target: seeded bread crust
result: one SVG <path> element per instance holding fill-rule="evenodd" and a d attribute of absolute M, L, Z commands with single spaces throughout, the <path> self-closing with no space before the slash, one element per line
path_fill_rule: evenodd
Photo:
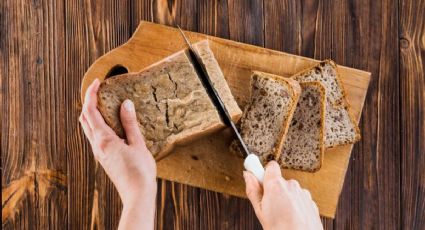
<path fill-rule="evenodd" d="M 324 142 L 325 124 L 326 94 L 324 86 L 319 82 L 306 82 L 301 84 L 302 92 L 295 111 L 285 140 L 283 146 L 282 153 L 278 161 L 282 168 L 294 169 L 311 172 L 314 172 L 320 169 L 324 158 Z"/>
<path fill-rule="evenodd" d="M 180 51 L 155 64 L 150 66 L 138 73 L 130 73 L 107 79 L 101 83 L 98 93 L 98 108 L 107 123 L 120 137 L 124 138 L 125 134 L 119 118 L 120 105 L 126 98 L 134 102 L 140 129 L 145 138 L 146 145 L 157 160 L 161 159 L 171 151 L 176 144 L 186 144 L 226 126 L 222 122 L 216 109 L 208 95 L 188 58 L 186 51 Z M 220 95 L 233 120 L 237 121 L 242 113 L 232 95 L 219 66 L 210 50 L 207 42 L 203 41 L 194 45 L 201 57 L 216 89 Z"/>
<path fill-rule="evenodd" d="M 251 98 L 245 109 L 241 119 L 240 128 L 241 135 L 250 152 L 258 155 L 263 164 L 271 160 L 279 158 L 284 140 L 301 91 L 299 84 L 294 80 L 271 74 L 257 71 L 254 71 L 251 77 Z M 231 145 L 231 151 L 240 152 L 236 140 Z M 286 99 L 288 104 L 283 105 Z M 268 133 L 260 133 L 268 131 Z M 270 138 L 268 135 L 272 135 Z"/>
<path fill-rule="evenodd" d="M 358 127 L 350 110 L 351 110 L 350 105 L 346 97 L 346 93 L 339 75 L 337 65 L 331 60 L 326 60 L 315 66 L 290 77 L 300 82 L 320 81 L 324 85 L 326 92 L 327 104 L 326 119 L 325 146 L 328 148 L 334 147 L 340 145 L 356 143 L 360 138 L 360 132 Z M 339 134 L 338 126 L 346 129 Z"/>

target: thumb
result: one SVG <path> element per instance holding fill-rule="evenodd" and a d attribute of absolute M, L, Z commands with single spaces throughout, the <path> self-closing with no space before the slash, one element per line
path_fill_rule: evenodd
<path fill-rule="evenodd" d="M 255 212 L 258 217 L 261 212 L 261 202 L 263 194 L 261 186 L 258 181 L 253 174 L 247 171 L 243 171 L 243 175 L 245 180 L 246 186 L 246 193 L 248 198 L 252 204 Z"/>
<path fill-rule="evenodd" d="M 130 145 L 136 144 L 141 142 L 142 140 L 142 136 L 139 128 L 137 119 L 134 105 L 132 101 L 128 99 L 127 99 L 122 103 L 121 108 L 120 114 L 121 120 L 121 122 L 125 131 L 128 143 Z"/>

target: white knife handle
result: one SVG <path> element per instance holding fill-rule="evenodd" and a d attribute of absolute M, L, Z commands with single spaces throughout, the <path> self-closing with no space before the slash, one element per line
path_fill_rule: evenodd
<path fill-rule="evenodd" d="M 261 163 L 257 155 L 253 154 L 249 154 L 245 159 L 244 164 L 245 169 L 250 172 L 253 173 L 260 183 L 261 184 L 263 183 L 264 175 L 264 168 Z"/>

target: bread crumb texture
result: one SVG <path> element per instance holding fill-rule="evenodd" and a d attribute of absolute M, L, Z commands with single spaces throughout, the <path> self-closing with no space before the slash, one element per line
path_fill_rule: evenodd
<path fill-rule="evenodd" d="M 278 147 L 280 141 L 282 129 L 284 129 L 283 125 L 290 115 L 291 106 L 294 102 L 293 91 L 290 85 L 262 74 L 254 73 L 251 80 L 251 98 L 249 103 L 246 107 L 241 119 L 241 135 L 250 152 L 254 153 L 260 157 L 260 159 L 263 163 L 272 160 Z"/>
<path fill-rule="evenodd" d="M 307 171 L 314 171 L 320 169 L 324 150 L 323 135 L 324 121 L 325 91 L 322 85 L 318 82 L 312 82 L 310 83 L 301 83 L 302 92 L 292 119 L 283 147 L 281 155 L 278 161 L 282 167 Z"/>

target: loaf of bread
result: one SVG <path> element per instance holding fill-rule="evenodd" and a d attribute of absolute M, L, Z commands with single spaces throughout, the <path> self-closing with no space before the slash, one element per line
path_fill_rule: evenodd
<path fill-rule="evenodd" d="M 332 60 L 327 60 L 322 62 L 318 65 L 293 76 L 292 78 L 300 82 L 305 82 L 318 81 L 325 86 L 327 106 L 326 104 L 325 123 L 325 147 L 333 147 L 339 145 L 354 143 L 360 139 L 360 134 L 358 126 L 357 126 L 353 117 L 350 112 L 350 108 L 343 86 L 339 77 L 336 64 Z"/>
<path fill-rule="evenodd" d="M 282 149 L 283 140 L 284 140 L 301 91 L 299 84 L 294 80 L 266 73 L 255 71 L 251 77 L 251 95 L 250 100 L 245 109 L 241 119 L 240 128 L 240 133 L 250 152 L 258 155 L 263 164 L 274 159 L 278 159 Z M 231 148 L 237 148 L 233 151 L 240 151 L 237 147 L 236 139 L 231 145 Z"/>
<path fill-rule="evenodd" d="M 324 153 L 324 142 L 325 108 L 326 104 L 325 89 L 320 82 L 307 82 L 303 83 L 300 83 L 302 91 L 283 145 L 281 156 L 278 160 L 279 164 L 284 168 L 294 169 L 313 172 L 319 170 L 322 164 Z"/>
<path fill-rule="evenodd" d="M 116 76 L 102 82 L 98 92 L 98 107 L 106 122 L 119 136 L 124 138 L 125 134 L 119 118 L 120 105 L 126 98 L 134 102 L 140 130 L 144 136 L 148 148 L 157 160 L 167 155 L 176 144 L 185 144 L 215 131 L 226 126 L 222 122 L 216 109 L 209 97 L 188 57 L 187 51 L 181 51 L 149 67 L 138 73 L 132 73 Z M 206 40 L 194 45 L 201 58 L 214 85 L 233 120 L 237 121 L 242 113 L 233 97 L 219 66 Z"/>

